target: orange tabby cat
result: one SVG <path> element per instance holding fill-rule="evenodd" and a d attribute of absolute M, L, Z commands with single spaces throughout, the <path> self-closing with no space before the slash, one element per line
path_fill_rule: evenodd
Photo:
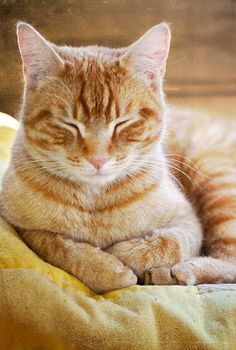
<path fill-rule="evenodd" d="M 46 41 L 37 31 L 28 24 L 20 23 L 18 27 L 18 41 L 23 63 L 25 86 L 20 125 L 12 152 L 11 162 L 4 178 L 1 196 L 1 212 L 4 218 L 14 226 L 28 245 L 46 261 L 73 274 L 98 293 L 135 284 L 138 277 L 141 282 L 157 284 L 190 284 L 224 282 L 236 282 L 236 146 L 235 123 L 218 122 L 208 117 L 166 107 L 162 89 L 162 84 L 170 42 L 170 30 L 165 23 L 152 28 L 139 40 L 127 48 L 115 49 L 93 46 L 76 48 L 68 47 L 59 47 Z M 202 249 L 206 257 L 200 257 Z"/>

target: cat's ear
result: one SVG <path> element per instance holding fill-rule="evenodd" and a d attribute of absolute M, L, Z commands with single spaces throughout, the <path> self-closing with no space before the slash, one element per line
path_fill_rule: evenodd
<path fill-rule="evenodd" d="M 64 66 L 64 62 L 51 46 L 50 43 L 45 40 L 40 33 L 39 33 L 30 25 L 21 21 L 17 26 L 17 35 L 19 48 L 23 64 L 23 69 L 24 75 L 26 82 L 29 87 L 33 87 L 37 85 L 38 81 L 42 79 L 46 76 L 55 74 L 62 70 Z"/>
<path fill-rule="evenodd" d="M 162 23 L 153 27 L 149 30 L 137 41 L 128 48 L 128 50 L 122 58 L 123 63 L 129 66 L 133 71 L 141 76 L 149 83 L 154 86 L 157 81 L 164 76 L 166 67 L 166 63 L 169 51 L 171 36 L 170 30 L 168 24 Z"/>

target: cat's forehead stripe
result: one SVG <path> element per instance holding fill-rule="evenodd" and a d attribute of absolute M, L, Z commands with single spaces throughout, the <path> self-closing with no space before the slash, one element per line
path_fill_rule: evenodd
<path fill-rule="evenodd" d="M 120 107 L 118 98 L 108 79 L 105 79 L 105 81 L 95 82 L 91 81 L 86 83 L 86 78 L 81 79 L 81 85 L 80 92 L 73 109 L 73 115 L 74 119 L 81 119 L 80 110 L 83 115 L 83 118 L 85 122 L 94 118 L 103 118 L 105 122 L 109 123 L 113 119 L 120 117 Z"/>
<path fill-rule="evenodd" d="M 129 114 L 132 109 L 132 103 L 133 102 L 129 101 L 125 109 L 125 114 Z"/>
<path fill-rule="evenodd" d="M 84 95 L 85 87 L 85 80 L 84 82 L 83 80 L 82 85 L 79 98 L 79 103 L 81 104 L 83 112 L 88 119 L 90 116 L 90 112 L 88 104 Z M 77 118 L 79 117 L 78 115 Z"/>
<path fill-rule="evenodd" d="M 112 106 L 113 100 L 114 102 L 114 97 L 113 92 L 110 85 L 108 81 L 106 81 L 106 83 L 108 90 L 108 100 L 106 108 L 105 106 L 105 111 L 104 113 L 107 121 L 109 121 L 111 114 Z"/>

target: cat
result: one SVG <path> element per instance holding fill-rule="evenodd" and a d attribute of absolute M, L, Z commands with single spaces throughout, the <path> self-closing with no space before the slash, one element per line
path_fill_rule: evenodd
<path fill-rule="evenodd" d="M 235 122 L 218 121 L 208 116 L 170 107 L 166 103 L 162 86 L 170 44 L 171 35 L 169 26 L 164 23 L 154 26 L 137 41 L 128 47 L 117 49 L 96 46 L 80 47 L 60 47 L 47 41 L 29 24 L 20 22 L 17 27 L 18 44 L 23 63 L 23 72 L 25 83 L 22 108 L 20 114 L 20 124 L 12 151 L 11 161 L 3 180 L 0 205 L 1 215 L 14 226 L 28 246 L 46 261 L 74 275 L 96 292 L 100 293 L 141 283 L 148 284 L 169 284 L 192 285 L 203 283 L 236 282 L 236 147 Z"/>

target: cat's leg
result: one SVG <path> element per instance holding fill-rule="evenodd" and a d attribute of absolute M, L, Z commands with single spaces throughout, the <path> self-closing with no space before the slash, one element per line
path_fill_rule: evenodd
<path fill-rule="evenodd" d="M 171 270 L 171 274 L 173 278 L 176 278 L 178 284 L 185 285 L 193 285 L 207 283 L 236 283 L 236 261 L 229 261 L 220 259 L 216 259 L 211 257 L 199 257 L 185 262 L 174 265 Z"/>
<path fill-rule="evenodd" d="M 20 234 L 29 247 L 45 260 L 53 265 L 58 267 L 74 275 L 89 287 L 96 292 L 101 293 L 116 289 L 130 286 L 136 284 L 137 278 L 130 268 L 127 267 L 114 256 L 88 244 L 76 242 L 61 235 L 48 232 L 38 231 L 25 231 L 20 233 Z"/>
<path fill-rule="evenodd" d="M 196 257 L 196 258 L 183 262 L 175 264 L 174 266 L 169 269 L 168 267 L 162 267 L 150 269 L 145 275 L 145 284 L 164 284 L 169 277 L 169 284 L 189 285 L 193 285 L 209 283 L 236 283 L 236 262 L 217 259 L 210 257 Z"/>
<path fill-rule="evenodd" d="M 155 279 L 156 284 L 174 284 L 178 282 L 171 276 L 170 270 L 173 265 L 179 262 L 182 262 L 193 257 L 200 255 L 202 239 L 201 232 L 201 228 L 195 215 L 192 211 L 186 210 L 184 203 L 181 211 L 182 215 L 175 221 L 164 228 L 156 230 L 151 234 L 144 237 L 146 238 L 138 238 L 117 243 L 107 249 L 108 252 L 118 257 L 123 263 L 131 268 L 139 278 L 142 283 L 144 281 L 145 273 L 155 267 L 159 267 L 159 280 Z"/>

